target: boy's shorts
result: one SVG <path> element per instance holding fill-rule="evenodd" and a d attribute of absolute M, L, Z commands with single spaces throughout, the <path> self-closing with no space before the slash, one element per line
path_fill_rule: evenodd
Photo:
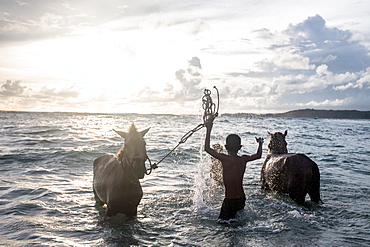
<path fill-rule="evenodd" d="M 229 220 L 235 218 L 237 212 L 245 207 L 245 203 L 246 199 L 244 196 L 243 198 L 239 198 L 235 199 L 225 198 L 223 201 L 221 210 L 220 214 L 218 218 L 220 220 Z"/>

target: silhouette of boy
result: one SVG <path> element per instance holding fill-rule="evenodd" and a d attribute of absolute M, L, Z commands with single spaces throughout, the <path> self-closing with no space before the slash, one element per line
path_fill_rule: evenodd
<path fill-rule="evenodd" d="M 240 156 L 237 154 L 241 147 L 241 140 L 239 136 L 231 133 L 226 139 L 226 143 L 225 147 L 228 153 L 228 154 L 219 153 L 210 147 L 210 138 L 213 122 L 211 121 L 205 123 L 206 130 L 205 151 L 215 158 L 222 162 L 223 180 L 225 188 L 225 198 L 223 201 L 221 211 L 217 221 L 222 224 L 227 224 L 231 222 L 236 221 L 235 217 L 237 212 L 245 207 L 245 195 L 242 182 L 247 162 L 261 158 L 262 152 L 262 145 L 264 141 L 263 138 L 255 138 L 258 144 L 258 148 L 256 153 L 252 155 L 244 155 Z"/>

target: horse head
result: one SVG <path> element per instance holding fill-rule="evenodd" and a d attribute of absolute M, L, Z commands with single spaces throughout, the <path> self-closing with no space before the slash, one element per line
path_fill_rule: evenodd
<path fill-rule="evenodd" d="M 148 132 L 150 128 L 139 132 L 136 128 L 134 124 L 132 124 L 128 133 L 114 130 L 118 134 L 125 139 L 125 144 L 123 148 L 119 152 L 117 155 L 122 163 L 124 158 L 132 168 L 135 176 L 139 179 L 143 178 L 145 174 L 146 170 L 145 166 L 145 162 L 148 158 L 146 150 L 146 143 L 143 137 Z"/>
<path fill-rule="evenodd" d="M 281 132 L 276 132 L 273 134 L 269 132 L 268 133 L 271 137 L 270 142 L 268 146 L 269 153 L 282 154 L 288 153 L 287 148 L 287 143 L 285 139 L 285 138 L 287 134 L 287 130 L 286 130 L 283 135 Z"/>

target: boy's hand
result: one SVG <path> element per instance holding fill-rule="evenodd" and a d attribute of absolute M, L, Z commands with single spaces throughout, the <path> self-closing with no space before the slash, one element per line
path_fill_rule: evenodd
<path fill-rule="evenodd" d="M 256 136 L 255 138 L 257 142 L 257 143 L 262 144 L 264 143 L 264 139 L 261 137 L 257 138 Z"/>

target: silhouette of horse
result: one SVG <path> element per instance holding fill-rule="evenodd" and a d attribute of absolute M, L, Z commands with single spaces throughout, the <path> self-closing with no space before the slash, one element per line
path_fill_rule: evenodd
<path fill-rule="evenodd" d="M 143 195 L 142 188 L 139 179 L 143 178 L 146 171 L 145 162 L 148 158 L 146 151 L 146 144 L 143 138 L 149 129 L 139 132 L 137 130 L 133 123 L 128 133 L 118 131 L 114 131 L 125 139 L 125 145 L 120 149 L 116 155 L 112 154 L 106 154 L 94 160 L 93 168 L 94 170 L 93 187 L 96 203 L 99 205 L 107 204 L 106 216 L 113 216 L 118 213 L 122 213 L 128 216 L 135 216 L 137 213 L 137 207 Z"/>
<path fill-rule="evenodd" d="M 288 193 L 291 198 L 297 203 L 301 205 L 305 205 L 305 198 L 307 193 L 308 193 L 312 201 L 316 203 L 320 202 L 320 176 L 319 169 L 316 163 L 306 156 L 307 155 L 296 153 L 288 153 L 287 148 L 287 143 L 285 139 L 287 132 L 286 130 L 284 134 L 277 132 L 273 134 L 269 133 L 271 137 L 268 147 L 269 152 L 266 157 L 261 170 L 261 175 L 262 189 L 282 193 Z"/>

